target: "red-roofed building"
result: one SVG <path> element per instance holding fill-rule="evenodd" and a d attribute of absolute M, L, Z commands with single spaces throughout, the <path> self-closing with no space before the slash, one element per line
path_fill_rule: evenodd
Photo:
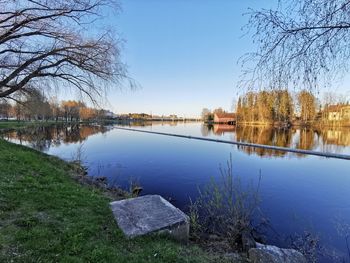
<path fill-rule="evenodd" d="M 214 116 L 214 123 L 220 123 L 231 124 L 235 124 L 236 122 L 236 114 L 234 113 L 229 113 L 223 112 L 221 113 L 215 113 Z"/>

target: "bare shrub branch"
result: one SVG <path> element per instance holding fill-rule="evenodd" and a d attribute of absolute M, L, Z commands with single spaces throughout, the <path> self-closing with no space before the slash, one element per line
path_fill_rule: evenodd
<path fill-rule="evenodd" d="M 63 89 L 70 88 L 77 90 L 94 102 L 103 95 L 107 87 L 118 84 L 122 79 L 126 78 L 126 69 L 120 59 L 119 43 L 108 30 L 101 31 L 97 29 L 96 21 L 101 15 L 103 7 L 114 5 L 113 0 L 75 0 L 71 1 L 59 0 L 22 0 L 18 1 L 2 0 L 0 6 L 0 97 L 8 97 L 31 86 L 45 91 L 52 85 Z M 86 26 L 94 29 L 87 33 Z"/>
<path fill-rule="evenodd" d="M 249 184 L 246 186 L 242 183 L 239 176 L 234 175 L 233 170 L 232 156 L 231 155 L 226 168 L 220 167 L 221 178 L 217 181 L 212 178 L 211 182 L 205 187 L 199 190 L 199 196 L 194 203 L 191 199 L 190 214 L 189 214 L 192 230 L 192 237 L 199 239 L 204 239 L 200 236 L 213 234 L 227 242 L 230 246 L 236 250 L 249 250 L 245 243 L 249 236 L 252 242 L 254 237 L 258 235 L 259 230 L 264 227 L 267 222 L 262 216 L 259 206 L 260 204 L 260 191 L 261 173 L 259 176 L 259 181 L 255 184 Z M 255 218 L 256 214 L 260 215 L 258 222 L 256 222 Z"/>
<path fill-rule="evenodd" d="M 291 87 L 301 89 L 305 88 L 314 90 L 329 83 L 333 80 L 342 76 L 349 71 L 350 47 L 350 0 L 290 0 L 288 1 L 279 1 L 278 7 L 274 10 L 251 10 L 248 14 L 250 18 L 246 29 L 253 34 L 254 43 L 258 45 L 257 50 L 242 57 L 240 61 L 243 67 L 241 85 L 250 88 L 286 88 Z"/>

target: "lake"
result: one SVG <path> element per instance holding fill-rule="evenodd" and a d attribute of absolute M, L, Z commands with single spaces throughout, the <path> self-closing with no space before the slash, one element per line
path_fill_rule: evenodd
<path fill-rule="evenodd" d="M 350 234 L 350 161 L 336 159 L 246 147 L 128 131 L 116 129 L 117 125 L 100 126 L 96 125 L 40 127 L 7 132 L 2 135 L 7 140 L 29 146 L 50 154 L 69 160 L 76 158 L 77 152 L 81 148 L 81 157 L 88 170 L 89 176 L 107 176 L 109 184 L 128 189 L 132 181 L 144 187 L 141 194 L 159 194 L 169 200 L 176 206 L 186 211 L 190 198 L 195 199 L 198 194 L 198 188 L 203 187 L 213 178 L 220 179 L 219 167 L 225 165 L 232 155 L 234 173 L 239 176 L 244 184 L 258 181 L 260 171 L 262 176 L 260 189 L 262 213 L 269 219 L 270 226 L 266 233 L 268 243 L 284 246 L 290 245 L 290 236 L 309 234 L 320 236 L 323 255 L 332 255 L 332 262 L 335 257 L 349 261 L 346 239 Z M 237 127 L 226 125 L 207 126 L 201 123 L 164 123 L 134 123 L 127 126 L 137 129 L 229 140 L 344 154 L 350 154 L 350 130 L 345 128 L 323 129 L 279 129 L 268 127 Z M 330 262 L 329 256 L 322 256 L 321 262 Z"/>

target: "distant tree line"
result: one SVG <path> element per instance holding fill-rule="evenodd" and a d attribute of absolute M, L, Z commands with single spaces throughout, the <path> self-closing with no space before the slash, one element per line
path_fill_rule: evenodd
<path fill-rule="evenodd" d="M 176 115 L 174 114 L 166 115 L 168 116 L 163 115 L 159 116 L 160 115 L 155 115 L 143 113 L 127 113 L 129 114 L 124 114 L 119 117 L 128 119 L 145 120 L 156 120 L 167 119 L 167 120 L 171 119 L 176 120 L 174 119 L 182 119 L 180 116 L 180 118 Z"/>
<path fill-rule="evenodd" d="M 244 123 L 275 123 L 277 122 L 286 124 L 299 122 L 301 124 L 308 124 L 317 121 L 324 124 L 330 121 L 330 114 L 334 111 L 334 107 L 340 109 L 345 106 L 350 106 L 349 102 L 345 98 L 332 93 L 326 93 L 323 100 L 323 103 L 311 92 L 307 90 L 302 90 L 297 93 L 293 93 L 284 88 L 279 90 L 274 90 L 250 91 L 239 97 L 236 106 L 235 105 L 237 122 Z M 204 108 L 201 114 L 202 120 L 210 122 L 214 119 L 215 113 L 222 113 L 225 111 L 221 108 L 218 108 L 212 111 L 208 108 Z M 347 116 L 342 116 L 344 122 L 344 121 Z M 350 119 L 350 113 L 348 115 Z"/>
<path fill-rule="evenodd" d="M 328 93 L 326 95 L 323 103 L 311 92 L 307 90 L 303 90 L 297 93 L 292 93 L 287 90 L 272 90 L 270 91 L 249 92 L 240 97 L 239 97 L 236 109 L 237 119 L 240 122 L 261 122 L 266 123 L 277 122 L 292 123 L 290 122 L 311 123 L 315 121 L 324 122 L 328 122 L 330 109 L 332 105 L 343 106 L 349 105 L 349 103 L 345 101 L 337 100 L 334 94 Z"/>
<path fill-rule="evenodd" d="M 311 93 L 305 90 L 300 92 L 294 96 L 287 90 L 273 90 L 269 91 L 249 92 L 240 97 L 237 104 L 237 117 L 238 121 L 249 122 L 273 122 L 277 121 L 282 122 L 290 122 L 298 116 L 299 116 L 301 121 L 307 122 L 315 120 L 318 105 L 316 97 Z"/>
<path fill-rule="evenodd" d="M 242 96 L 238 99 L 237 108 L 237 116 L 238 120 L 242 121 L 253 122 L 258 121 L 262 122 L 279 121 L 289 121 L 293 118 L 294 106 L 292 97 L 287 90 L 281 90 L 279 91 L 269 91 L 253 92 L 249 92 Z"/>
<path fill-rule="evenodd" d="M 84 120 L 93 120 L 106 117 L 106 110 L 89 107 L 83 102 L 74 100 L 59 101 L 55 98 L 48 99 L 39 91 L 34 89 L 29 92 L 19 101 L 13 104 L 12 104 L 5 100 L 0 100 L 0 119 L 7 119 L 28 120 L 26 121 L 37 120 L 44 121 L 49 120 L 70 122 Z"/>

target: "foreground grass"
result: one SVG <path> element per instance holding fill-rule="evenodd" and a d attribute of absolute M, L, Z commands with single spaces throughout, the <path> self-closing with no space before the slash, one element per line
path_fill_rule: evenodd
<path fill-rule="evenodd" d="M 182 246 L 160 236 L 144 237 L 131 240 L 126 240 L 116 225 L 109 207 L 109 199 L 99 190 L 78 184 L 71 176 L 72 170 L 70 165 L 57 158 L 46 155 L 31 149 L 10 143 L 0 139 L 0 262 L 213 262 L 218 262 L 223 260 L 208 255 L 198 248 Z"/>

